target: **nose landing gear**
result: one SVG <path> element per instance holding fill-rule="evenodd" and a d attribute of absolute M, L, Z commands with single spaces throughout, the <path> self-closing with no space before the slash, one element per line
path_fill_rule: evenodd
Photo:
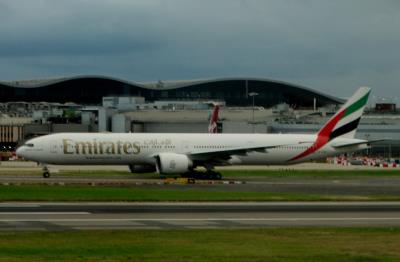
<path fill-rule="evenodd" d="M 47 166 L 45 165 L 43 165 L 42 170 L 43 173 L 42 174 L 44 178 L 49 178 L 50 176 L 50 172 Z"/>

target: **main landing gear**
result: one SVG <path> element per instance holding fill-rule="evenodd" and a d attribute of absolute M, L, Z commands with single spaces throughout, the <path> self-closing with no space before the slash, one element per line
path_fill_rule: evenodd
<path fill-rule="evenodd" d="M 212 180 L 221 180 L 222 178 L 222 177 L 221 173 L 211 170 L 207 170 L 206 172 L 202 172 L 194 170 L 192 170 L 183 174 L 182 177 L 193 178 L 197 179 Z"/>
<path fill-rule="evenodd" d="M 223 179 L 222 178 L 222 174 L 218 172 L 214 171 L 210 170 L 212 171 L 207 171 L 205 175 L 206 177 L 206 179 L 219 180 Z"/>

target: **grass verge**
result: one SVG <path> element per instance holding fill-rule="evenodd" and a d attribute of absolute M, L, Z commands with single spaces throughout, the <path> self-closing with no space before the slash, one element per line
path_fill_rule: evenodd
<path fill-rule="evenodd" d="M 288 169 L 276 170 L 222 170 L 221 172 L 224 178 L 255 177 L 297 177 L 295 176 L 304 177 L 348 177 L 371 176 L 400 176 L 400 169 L 372 169 L 366 170 L 362 169 L 358 170 L 292 170 L 289 165 Z M 133 174 L 125 171 L 107 170 L 77 170 L 73 171 L 69 170 L 62 170 L 59 172 L 51 174 L 54 176 L 62 175 L 63 176 L 79 176 L 77 177 L 94 176 L 106 177 L 124 176 L 134 178 L 150 178 L 159 179 L 160 175 L 155 173 Z M 0 170 L 0 175 L 34 175 L 41 176 L 41 170 L 28 171 L 26 170 Z"/>
<path fill-rule="evenodd" d="M 182 188 L 178 189 L 154 188 L 126 187 L 106 187 L 84 186 L 58 186 L 36 185 L 22 185 L 20 186 L 0 186 L 0 201 L 373 201 L 400 201 L 400 196 L 380 195 L 363 196 L 325 195 L 309 194 L 287 193 L 255 192 L 238 192 L 216 191 L 207 191 L 199 189 L 194 190 Z"/>
<path fill-rule="evenodd" d="M 400 228 L 276 228 L 274 229 L 218 229 L 196 230 L 143 230 L 121 231 L 87 231 L 65 232 L 0 232 L 0 261 L 131 261 L 326 261 L 400 261 Z"/>
<path fill-rule="evenodd" d="M 400 169 L 382 170 L 383 169 L 361 170 L 298 170 L 285 169 L 281 170 L 222 170 L 221 173 L 224 178 L 255 177 L 322 177 L 342 177 L 379 176 L 400 176 Z M 127 176 L 135 178 L 160 178 L 160 175 L 155 173 L 139 174 L 133 174 L 122 171 L 61 171 L 58 175 L 75 176 L 105 176 L 103 177 L 111 176 Z"/>

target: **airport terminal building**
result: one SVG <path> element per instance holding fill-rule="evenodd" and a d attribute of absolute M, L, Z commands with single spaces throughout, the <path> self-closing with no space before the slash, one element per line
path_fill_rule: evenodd
<path fill-rule="evenodd" d="M 75 76 L 77 77 L 57 78 L 40 80 L 0 81 L 0 150 L 5 150 L 30 137 L 57 132 L 207 132 L 210 105 L 216 103 L 222 105 L 219 122 L 219 131 L 226 133 L 307 133 L 316 132 L 339 107 L 345 100 L 305 87 L 280 81 L 260 78 L 228 78 L 170 81 L 161 81 L 145 83 L 135 82 L 102 76 Z M 370 106 L 360 124 L 358 137 L 364 139 L 392 138 L 400 141 L 400 115 L 396 110 L 396 105 Z M 400 147 L 395 143 L 383 146 L 380 150 L 390 155 L 400 152 Z"/>
<path fill-rule="evenodd" d="M 283 82 L 258 78 L 229 78 L 181 81 L 160 81 L 153 83 L 140 83 L 99 76 L 80 76 L 75 77 L 45 80 L 40 80 L 0 82 L 0 102 L 18 101 L 31 102 L 37 102 L 41 101 L 63 103 L 70 102 L 88 105 L 96 105 L 101 103 L 103 97 L 112 96 L 128 96 L 143 97 L 150 102 L 168 100 L 190 101 L 199 100 L 225 101 L 227 106 L 252 106 L 251 93 L 258 93 L 254 98 L 256 106 L 271 107 L 280 103 L 284 103 L 299 107 L 312 107 L 315 102 L 318 107 L 330 104 L 341 104 L 343 100 L 311 89 Z"/>

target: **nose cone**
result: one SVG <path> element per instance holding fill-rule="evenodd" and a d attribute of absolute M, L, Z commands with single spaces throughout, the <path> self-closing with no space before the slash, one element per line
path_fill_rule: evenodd
<path fill-rule="evenodd" d="M 16 155 L 19 157 L 24 157 L 24 151 L 23 146 L 19 146 L 21 147 L 18 147 L 16 151 Z"/>

